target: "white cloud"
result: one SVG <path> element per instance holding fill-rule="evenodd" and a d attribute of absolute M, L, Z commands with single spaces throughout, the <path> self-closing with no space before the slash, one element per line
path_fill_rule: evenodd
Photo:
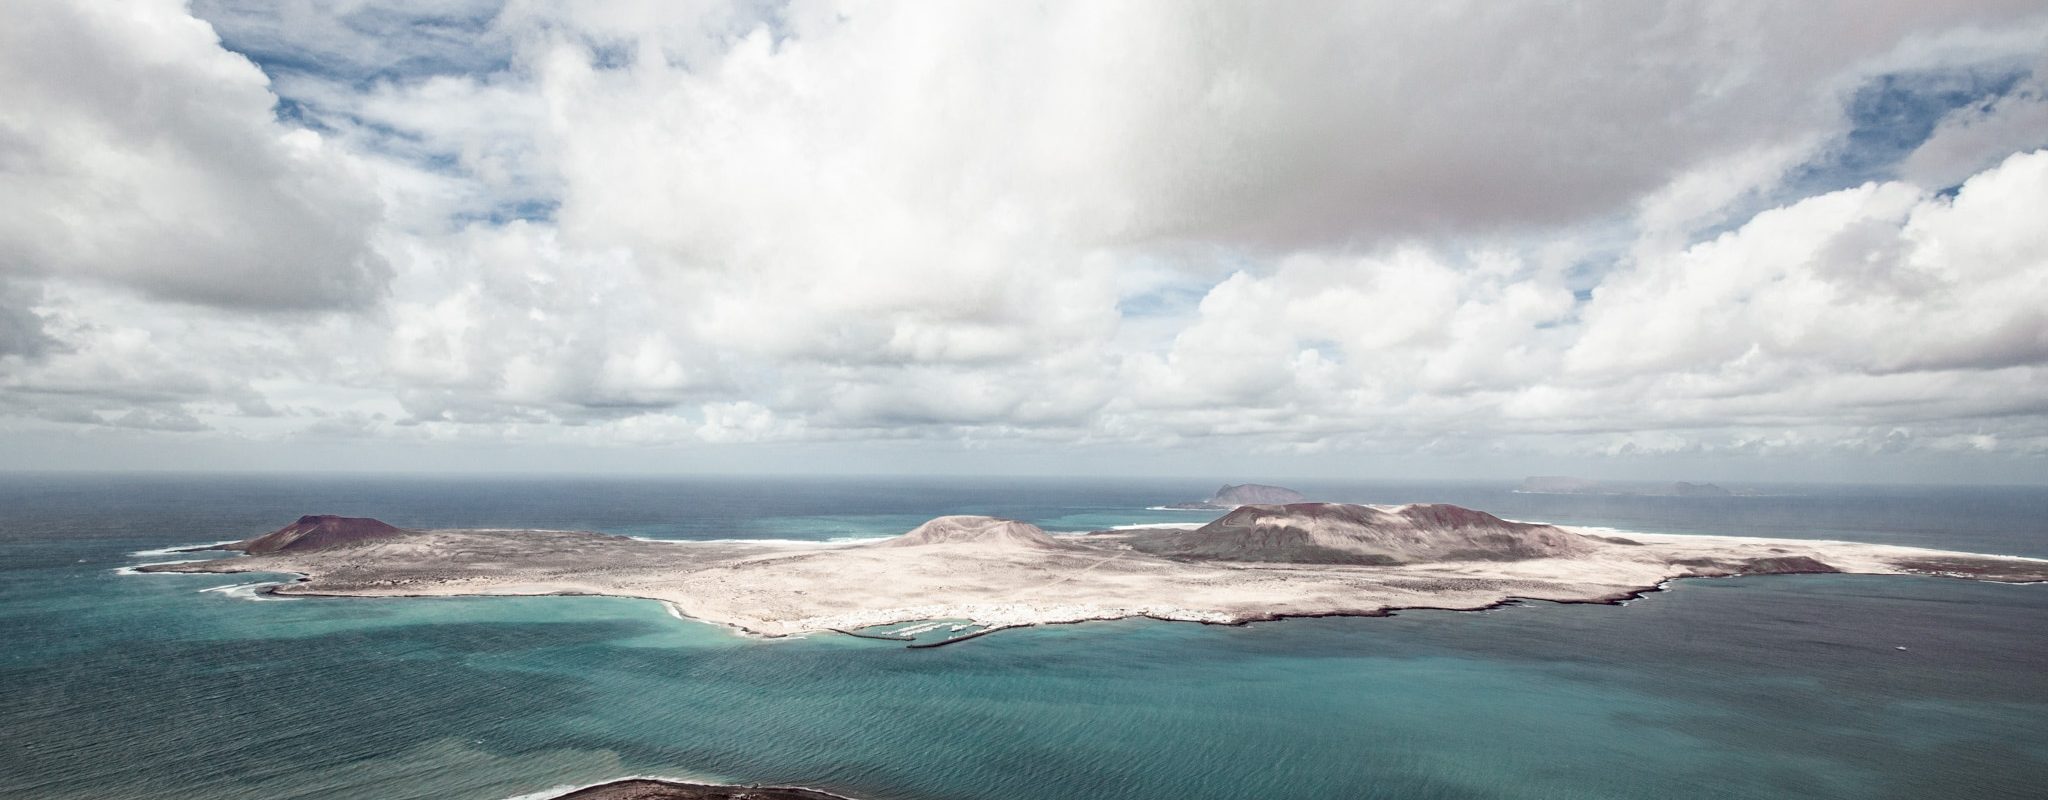
<path fill-rule="evenodd" d="M 0 433 L 68 425 L 148 427 L 195 439 L 401 442 L 421 447 L 872 446 L 1164 449 L 1334 458 L 1356 453 L 1487 459 L 1534 452 L 1590 457 L 1947 452 L 2004 458 L 2048 452 L 2045 394 L 2048 153 L 2024 154 L 2039 75 L 2004 97 L 1951 114 L 1890 181 L 1785 199 L 1783 181 L 1846 141 L 1845 99 L 1885 71 L 2037 62 L 2048 17 L 2022 3 L 1890 4 L 1857 12 L 1866 23 L 1817 40 L 1809 31 L 1843 12 L 1826 6 L 1653 4 L 1611 8 L 1056 4 L 1047 7 L 612 3 L 434 7 L 423 24 L 381 3 L 201 4 L 235 45 L 273 61 L 274 83 L 174 4 L 35 5 L 0 40 L 0 267 Z M 343 309 L 342 313 L 249 316 L 235 309 Z M 293 99 L 279 122 L 273 90 Z"/>
<path fill-rule="evenodd" d="M 695 436 L 703 441 L 716 443 L 737 442 L 755 442 L 796 438 L 802 434 L 802 423 L 778 419 L 772 411 L 755 403 L 739 401 L 704 405 L 701 410 L 704 421 L 694 432 Z"/>
<path fill-rule="evenodd" d="M 1781 361 L 1817 369 L 1870 373 L 2033 366 L 2048 360 L 2048 231 L 2048 150 L 2012 156 L 2003 164 L 1969 179 L 1951 201 L 1904 183 L 1871 184 L 1808 199 L 1760 214 L 1741 228 L 1690 248 L 1650 259 L 1603 282 L 1585 311 L 1586 330 L 1566 360 L 1576 375 L 1682 371 L 1712 374 Z"/>
<path fill-rule="evenodd" d="M 550 227 L 519 222 L 504 226 L 474 226 L 449 235 L 408 239 L 403 253 L 392 258 L 402 269 L 389 310 L 383 362 L 389 374 L 371 379 L 392 381 L 406 406 L 417 418 L 487 420 L 502 416 L 573 419 L 674 406 L 725 383 L 719 356 L 687 339 L 688 322 L 663 303 L 627 254 L 564 250 Z"/>
<path fill-rule="evenodd" d="M 284 309 L 361 306 L 373 301 L 388 270 L 368 247 L 379 210 L 350 157 L 329 147 L 316 133 L 275 123 L 266 77 L 250 61 L 221 49 L 211 29 L 170 0 L 83 4 L 34 0 L 11 10 L 0 30 L 0 183 L 0 270 L 19 274 L 104 280 L 168 299 L 243 308 Z"/>

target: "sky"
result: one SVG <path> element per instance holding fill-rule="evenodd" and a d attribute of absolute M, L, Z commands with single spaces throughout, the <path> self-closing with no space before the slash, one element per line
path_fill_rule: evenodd
<path fill-rule="evenodd" d="M 1658 3 L 922 3 L 408 0 L 21 0 L 0 27 L 0 470 L 336 470 L 681 473 L 829 473 L 1505 479 L 1533 473 L 1667 480 L 2048 483 L 2048 10 L 2036 0 Z"/>

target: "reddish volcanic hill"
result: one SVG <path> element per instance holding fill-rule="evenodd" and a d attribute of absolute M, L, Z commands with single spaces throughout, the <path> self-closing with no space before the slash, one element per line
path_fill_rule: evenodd
<path fill-rule="evenodd" d="M 407 531 L 371 518 L 357 518 L 328 515 L 308 515 L 300 518 L 294 523 L 272 532 L 231 545 L 224 549 L 237 550 L 254 555 L 323 549 L 369 540 L 401 535 Z"/>
<path fill-rule="evenodd" d="M 1379 507 L 1332 503 L 1299 503 L 1284 505 L 1244 505 L 1197 530 L 1174 533 L 1148 533 L 1130 538 L 1134 548 L 1155 554 L 1215 560 L 1335 564 L 1388 565 L 1436 561 L 1511 560 L 1573 556 L 1592 551 L 1598 544 L 1588 538 L 1552 526 L 1508 521 L 1480 511 L 1444 504 L 1419 504 L 1396 507 Z"/>

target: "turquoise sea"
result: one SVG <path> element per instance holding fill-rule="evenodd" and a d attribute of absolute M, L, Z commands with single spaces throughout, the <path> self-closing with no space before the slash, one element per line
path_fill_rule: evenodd
<path fill-rule="evenodd" d="M 288 798 L 498 800 L 634 774 L 809 785 L 876 800 L 943 798 L 2036 798 L 2048 795 L 2048 588 L 1905 577 L 1785 576 L 1682 582 L 1624 606 L 1530 604 L 1477 613 L 1411 612 L 1380 619 L 1305 619 L 1232 627 L 1130 620 L 1011 631 L 932 651 L 837 636 L 766 642 L 671 617 L 657 603 L 601 598 L 255 599 L 252 576 L 121 575 L 119 567 L 181 557 L 135 553 L 257 534 L 310 512 L 367 515 L 406 527 L 576 527 L 660 538 L 825 538 L 896 533 L 939 513 L 988 513 L 1073 531 L 1144 521 L 1203 521 L 1202 515 L 1145 508 L 1207 495 L 1211 481 L 247 477 L 243 476 L 4 476 L 0 491 L 0 798 Z M 1299 485 L 1322 500 L 1454 502 L 1522 519 L 1659 531 L 1854 539 L 2048 557 L 2048 488 L 1765 487 L 1772 495 L 1713 499 L 1513 495 L 1505 483 Z"/>

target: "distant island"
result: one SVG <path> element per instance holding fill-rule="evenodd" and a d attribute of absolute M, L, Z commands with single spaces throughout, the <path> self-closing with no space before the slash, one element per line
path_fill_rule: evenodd
<path fill-rule="evenodd" d="M 940 516 L 898 537 L 862 542 L 649 541 L 589 532 L 529 530 L 407 530 L 365 518 L 308 516 L 275 531 L 222 546 L 244 557 L 142 566 L 141 572 L 295 573 L 304 577 L 266 590 L 280 596 L 606 595 L 661 600 L 672 613 L 766 637 L 833 631 L 922 647 L 942 646 L 1014 627 L 1132 617 L 1228 624 L 1301 616 L 1381 616 L 1403 608 L 1482 609 L 1519 599 L 1608 604 L 1637 596 L 1675 578 L 1830 572 L 1931 575 L 2005 582 L 2048 581 L 2048 560 L 1833 541 L 1610 532 L 1514 521 L 1454 505 L 1369 506 L 1332 503 L 1246 504 L 1197 529 L 1159 527 L 1054 535 L 1026 522 L 978 516 Z"/>
<path fill-rule="evenodd" d="M 1227 510 L 1246 505 L 1261 504 L 1283 505 L 1307 502 L 1308 498 L 1295 490 L 1278 486 L 1259 484 L 1225 484 L 1204 501 L 1175 503 L 1161 508 L 1176 510 Z"/>
<path fill-rule="evenodd" d="M 1607 482 L 1567 476 L 1533 476 L 1525 479 L 1515 491 L 1523 493 L 1542 494 L 1621 495 L 1669 497 L 1729 497 L 1737 494 L 1712 483 L 1693 483 L 1685 482 L 1661 483 Z"/>

